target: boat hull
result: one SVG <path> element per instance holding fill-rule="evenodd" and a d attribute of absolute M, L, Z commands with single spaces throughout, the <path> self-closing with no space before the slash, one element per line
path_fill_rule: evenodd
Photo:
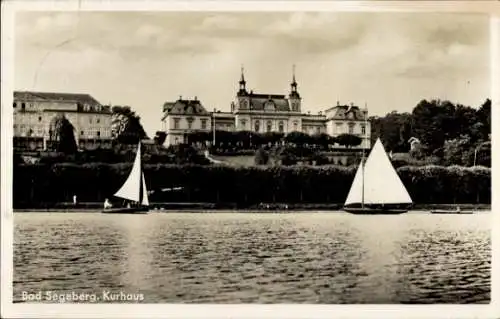
<path fill-rule="evenodd" d="M 403 209 L 381 208 L 362 208 L 348 207 L 344 207 L 343 210 L 350 213 L 354 214 L 365 215 L 393 215 L 406 213 L 409 209 Z"/>
<path fill-rule="evenodd" d="M 102 213 L 111 214 L 147 214 L 150 208 L 146 207 L 132 207 L 130 208 L 116 208 L 104 209 L 103 208 Z"/>
<path fill-rule="evenodd" d="M 430 213 L 433 214 L 459 214 L 457 215 L 464 214 L 473 214 L 473 211 L 464 211 L 446 210 L 431 210 Z"/>

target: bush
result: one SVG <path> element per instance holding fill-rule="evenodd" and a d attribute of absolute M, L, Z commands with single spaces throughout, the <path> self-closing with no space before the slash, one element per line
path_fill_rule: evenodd
<path fill-rule="evenodd" d="M 269 160 L 269 152 L 262 148 L 263 147 L 259 148 L 255 154 L 255 164 L 258 165 L 264 165 L 268 164 Z"/>

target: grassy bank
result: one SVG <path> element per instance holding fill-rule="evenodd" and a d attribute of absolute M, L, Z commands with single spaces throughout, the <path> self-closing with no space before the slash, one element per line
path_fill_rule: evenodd
<path fill-rule="evenodd" d="M 297 205 L 327 205 L 344 202 L 355 174 L 355 167 L 330 166 L 326 167 L 305 167 L 301 166 L 283 167 L 244 167 L 156 164 L 158 165 L 145 165 L 145 173 L 148 189 L 154 191 L 150 196 L 150 202 L 203 203 L 212 203 L 235 208 L 252 207 L 261 203 L 286 203 L 290 206 Z M 52 164 L 18 165 L 14 167 L 13 192 L 14 208 L 35 207 L 43 205 L 52 206 L 58 203 L 72 201 L 72 197 L 76 194 L 79 202 L 93 202 L 102 203 L 105 198 L 111 198 L 127 177 L 131 168 L 131 163 L 110 164 L 94 163 L 79 165 L 67 163 Z M 404 166 L 397 169 L 415 204 L 443 204 L 474 203 L 489 204 L 491 200 L 491 181 L 489 168 L 479 167 L 472 168 L 431 166 L 415 167 Z M 182 186 L 184 190 L 177 192 L 161 192 L 162 188 L 178 187 Z"/>

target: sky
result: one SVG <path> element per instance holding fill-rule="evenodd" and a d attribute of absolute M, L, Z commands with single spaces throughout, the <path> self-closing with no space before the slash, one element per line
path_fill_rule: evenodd
<path fill-rule="evenodd" d="M 79 93 L 89 93 L 102 104 L 127 105 L 137 112 L 150 138 L 161 127 L 162 105 L 167 101 L 175 101 L 181 96 L 186 99 L 198 98 L 207 110 L 229 111 L 236 94 L 242 65 L 244 67 L 247 87 L 257 93 L 272 94 L 289 94 L 293 65 L 304 112 L 317 113 L 338 103 L 367 105 L 370 115 L 382 116 L 391 111 L 410 112 L 421 99 L 447 99 L 454 102 L 477 107 L 490 96 L 490 37 L 488 16 L 479 14 L 445 13 L 322 12 L 102 12 L 66 11 L 62 12 L 20 12 L 15 16 L 14 73 L 15 90 Z"/>

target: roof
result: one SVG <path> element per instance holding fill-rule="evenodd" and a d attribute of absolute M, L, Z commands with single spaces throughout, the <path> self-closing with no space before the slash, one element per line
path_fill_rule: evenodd
<path fill-rule="evenodd" d="M 352 105 L 338 105 L 328 109 L 325 113 L 330 113 L 328 117 L 329 118 L 340 119 L 363 120 L 365 119 L 364 111 L 359 108 L 358 106 Z"/>
<path fill-rule="evenodd" d="M 290 107 L 289 104 L 288 99 L 285 98 L 285 95 L 269 94 L 258 94 L 251 92 L 245 96 L 249 97 L 249 105 L 251 110 L 259 110 L 280 111 L 290 111 Z"/>
<path fill-rule="evenodd" d="M 62 93 L 48 92 L 43 92 L 21 91 L 14 91 L 14 99 L 37 100 L 57 101 L 70 102 L 78 102 L 82 104 L 97 105 L 101 104 L 89 94 Z"/>
<path fill-rule="evenodd" d="M 210 115 L 203 106 L 200 101 L 196 99 L 194 100 L 186 100 L 180 99 L 174 102 L 168 102 L 164 103 L 163 108 L 163 113 L 182 115 Z"/>

